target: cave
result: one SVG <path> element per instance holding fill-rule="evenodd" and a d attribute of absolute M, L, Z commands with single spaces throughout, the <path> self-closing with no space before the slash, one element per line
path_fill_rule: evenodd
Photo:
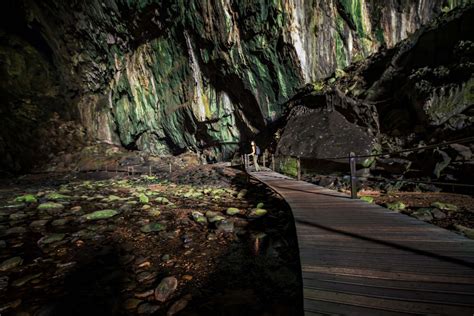
<path fill-rule="evenodd" d="M 3 0 L 0 4 L 0 211 L 0 315 L 231 315 L 376 314 L 372 292 L 364 294 L 357 275 L 335 267 L 351 259 L 317 249 L 313 251 L 337 265 L 312 267 L 307 264 L 305 233 L 319 232 L 311 244 L 334 233 L 373 242 L 376 238 L 304 221 L 290 193 L 293 183 L 300 195 L 316 192 L 328 211 L 319 215 L 325 221 L 330 205 L 345 205 L 344 196 L 356 204 L 363 201 L 383 214 L 388 208 L 400 222 L 414 220 L 433 228 L 440 237 L 446 230 L 469 249 L 473 234 L 474 116 L 474 6 L 472 1 L 344 0 L 224 0 L 89 0 Z M 406 246 L 376 239 L 375 245 L 430 256 L 464 268 L 473 262 Z M 474 306 L 454 300 L 441 311 L 470 312 Z M 408 313 L 410 309 L 381 302 L 378 311 Z M 346 295 L 370 295 L 369 303 L 353 303 Z M 345 218 L 330 218 L 329 223 L 342 224 Z M 400 278 L 384 277 L 399 286 Z M 414 308 L 412 312 L 427 313 L 435 311 Z M 340 250 L 349 257 L 360 252 Z M 373 280 L 370 291 L 383 284 Z M 444 268 L 428 260 L 435 270 Z M 308 279 L 308 269 L 317 276 Z M 471 274 L 463 284 L 471 285 Z M 336 283 L 348 287 L 336 290 Z"/>

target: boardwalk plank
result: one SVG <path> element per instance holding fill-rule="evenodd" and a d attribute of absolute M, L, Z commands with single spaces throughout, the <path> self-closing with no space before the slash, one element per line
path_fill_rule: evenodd
<path fill-rule="evenodd" d="M 342 193 L 333 191 L 271 172 L 250 173 L 254 179 L 267 185 L 283 197 L 292 209 L 296 227 L 302 269 L 305 315 L 439 315 L 474 315 L 474 242 L 454 233 L 390 210 L 358 200 L 352 200 Z"/>

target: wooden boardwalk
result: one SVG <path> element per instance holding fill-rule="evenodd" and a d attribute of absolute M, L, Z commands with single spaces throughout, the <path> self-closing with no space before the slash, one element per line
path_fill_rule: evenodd
<path fill-rule="evenodd" d="M 444 229 L 360 200 L 352 200 L 346 195 L 305 182 L 292 179 L 277 173 L 264 171 L 249 175 L 270 187 L 284 198 L 291 207 L 296 225 L 303 279 L 304 309 L 307 315 L 474 315 L 474 241 Z"/>

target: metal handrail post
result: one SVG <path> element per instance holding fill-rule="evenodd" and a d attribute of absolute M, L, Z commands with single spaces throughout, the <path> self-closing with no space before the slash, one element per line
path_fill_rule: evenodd
<path fill-rule="evenodd" d="M 349 160 L 351 176 L 351 198 L 353 199 L 357 199 L 356 174 L 356 159 L 355 154 L 354 152 L 350 152 L 350 156 Z"/>

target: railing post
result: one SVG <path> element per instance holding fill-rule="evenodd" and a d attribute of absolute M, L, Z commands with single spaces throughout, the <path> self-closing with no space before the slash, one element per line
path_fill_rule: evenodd
<path fill-rule="evenodd" d="M 272 170 L 275 171 L 275 157 L 273 153 L 272 156 Z"/>
<path fill-rule="evenodd" d="M 356 159 L 355 154 L 354 152 L 350 152 L 350 158 L 349 158 L 351 177 L 351 198 L 353 199 L 357 199 L 357 195 L 356 178 Z"/>
<path fill-rule="evenodd" d="M 172 165 L 170 161 L 169 166 L 169 172 L 171 176 L 172 170 Z"/>
<path fill-rule="evenodd" d="M 266 168 L 266 150 L 263 154 L 263 168 Z"/>
<path fill-rule="evenodd" d="M 300 181 L 301 179 L 301 162 L 300 157 L 297 157 L 297 180 Z"/>
<path fill-rule="evenodd" d="M 149 175 L 151 178 L 152 174 L 152 167 L 153 166 L 149 165 Z"/>

